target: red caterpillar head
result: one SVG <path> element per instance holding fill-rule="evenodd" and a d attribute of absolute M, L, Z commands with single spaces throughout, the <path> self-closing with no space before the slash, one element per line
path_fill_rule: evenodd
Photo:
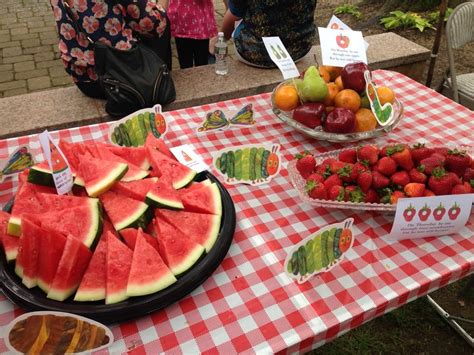
<path fill-rule="evenodd" d="M 275 144 L 272 148 L 272 151 L 269 156 L 267 162 L 266 168 L 269 175 L 270 176 L 274 175 L 277 173 L 279 165 L 279 158 L 277 154 L 276 154 L 278 150 L 279 146 Z"/>
<path fill-rule="evenodd" d="M 156 127 L 158 131 L 162 136 L 166 130 L 166 122 L 164 116 L 160 113 L 156 113 L 155 120 Z"/>

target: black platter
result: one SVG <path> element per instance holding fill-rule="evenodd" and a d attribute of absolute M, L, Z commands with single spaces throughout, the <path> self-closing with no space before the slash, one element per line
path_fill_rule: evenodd
<path fill-rule="evenodd" d="M 201 181 L 207 178 L 216 183 L 220 191 L 223 211 L 219 235 L 211 251 L 202 258 L 175 283 L 167 288 L 151 295 L 130 298 L 117 304 L 107 305 L 103 301 L 91 302 L 74 302 L 71 297 L 63 302 L 54 301 L 46 298 L 46 294 L 37 287 L 30 289 L 26 288 L 14 271 L 14 263 L 7 264 L 4 253 L 1 253 L 0 288 L 5 295 L 13 302 L 22 308 L 31 311 L 49 310 L 73 313 L 105 323 L 115 323 L 142 316 L 162 309 L 186 296 L 205 281 L 221 263 L 231 245 L 236 223 L 236 216 L 233 201 L 224 186 L 210 172 L 204 172 L 197 175 L 195 181 Z"/>

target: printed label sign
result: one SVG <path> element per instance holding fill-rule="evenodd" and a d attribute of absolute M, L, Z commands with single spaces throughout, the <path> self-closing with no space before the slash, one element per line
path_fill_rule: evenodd
<path fill-rule="evenodd" d="M 170 150 L 179 162 L 184 165 L 197 172 L 197 173 L 210 169 L 204 162 L 199 155 L 196 154 L 192 146 L 188 144 L 180 146 L 170 148 Z"/>
<path fill-rule="evenodd" d="M 66 158 L 58 146 L 54 142 L 48 131 L 46 129 L 44 132 L 38 135 L 42 150 L 53 176 L 53 178 L 57 192 L 60 195 L 70 192 L 73 186 L 73 176 Z"/>
<path fill-rule="evenodd" d="M 348 26 L 341 20 L 336 16 L 334 15 L 333 14 L 327 26 L 328 29 L 339 30 L 348 30 L 352 31 L 352 29 Z M 369 46 L 369 44 L 368 42 L 364 40 L 365 49 L 367 50 Z"/>
<path fill-rule="evenodd" d="M 343 67 L 347 64 L 357 62 L 362 62 L 367 64 L 367 60 L 365 47 L 363 37 L 361 31 L 339 30 L 329 29 L 320 27 L 318 30 L 320 38 L 320 45 L 323 65 Z"/>
<path fill-rule="evenodd" d="M 397 203 L 397 208 L 394 223 L 389 238 L 398 240 L 403 239 L 412 239 L 433 236 L 447 235 L 456 233 L 465 226 L 470 215 L 472 205 L 474 198 L 474 194 L 464 194 L 460 195 L 453 195 L 399 199 Z"/>
<path fill-rule="evenodd" d="M 269 55 L 272 60 L 277 66 L 283 74 L 284 79 L 287 79 L 299 77 L 300 74 L 293 60 L 278 36 L 274 37 L 262 37 L 262 39 Z"/>

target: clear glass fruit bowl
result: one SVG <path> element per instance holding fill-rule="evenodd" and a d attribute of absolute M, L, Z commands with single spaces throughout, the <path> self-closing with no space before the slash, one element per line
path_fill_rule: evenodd
<path fill-rule="evenodd" d="M 396 210 L 396 204 L 373 203 L 342 201 L 338 201 L 326 199 L 314 199 L 308 196 L 307 192 L 305 191 L 306 181 L 300 174 L 296 168 L 297 159 L 288 162 L 287 168 L 291 182 L 296 189 L 301 199 L 305 202 L 315 207 L 359 210 L 366 211 L 376 211 L 388 213 L 394 213 Z M 338 158 L 340 152 L 354 148 L 353 146 L 341 149 L 335 150 L 320 154 L 314 155 L 317 165 L 321 164 L 326 158 Z M 471 157 L 474 157 L 474 147 L 466 145 L 459 145 L 447 144 L 442 146 L 451 149 L 465 150 Z M 426 143 L 427 146 L 434 148 L 439 146 Z M 417 143 L 415 142 L 410 144 L 410 146 Z"/>
<path fill-rule="evenodd" d="M 292 117 L 292 112 L 288 111 L 283 111 L 276 107 L 274 98 L 276 90 L 283 85 L 290 84 L 289 80 L 281 83 L 273 90 L 271 98 L 272 104 L 272 110 L 279 119 L 300 132 L 310 137 L 318 140 L 322 140 L 330 142 L 355 142 L 367 139 L 375 138 L 383 135 L 393 130 L 401 121 L 403 114 L 403 105 L 397 98 L 393 104 L 394 110 L 394 119 L 390 124 L 384 127 L 378 126 L 372 131 L 348 133 L 343 134 L 326 132 L 322 130 L 321 126 L 312 129 L 296 121 Z"/>

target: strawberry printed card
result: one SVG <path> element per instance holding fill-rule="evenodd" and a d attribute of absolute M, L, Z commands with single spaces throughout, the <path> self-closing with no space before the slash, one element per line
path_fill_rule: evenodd
<path fill-rule="evenodd" d="M 453 195 L 413 198 L 403 198 L 398 200 L 396 213 L 394 223 L 390 235 L 390 239 L 409 239 L 454 234 L 464 227 L 470 216 L 472 204 L 474 200 L 474 194 L 462 194 L 458 195 Z"/>

